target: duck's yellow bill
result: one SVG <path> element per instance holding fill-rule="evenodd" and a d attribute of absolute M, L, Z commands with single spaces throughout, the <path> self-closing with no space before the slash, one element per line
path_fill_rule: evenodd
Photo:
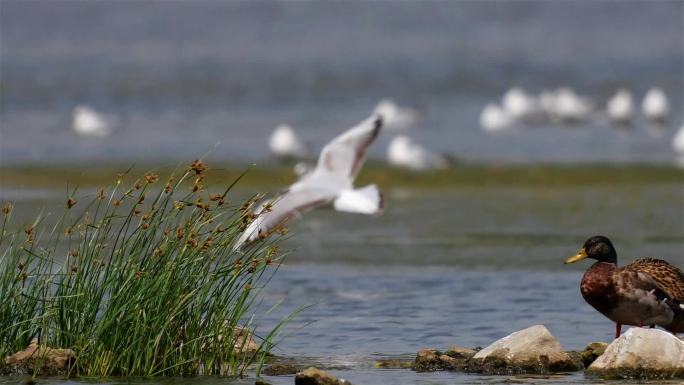
<path fill-rule="evenodd" d="M 587 251 L 583 248 L 575 255 L 570 257 L 563 263 L 568 264 L 569 264 L 577 262 L 587 258 L 588 256 Z"/>

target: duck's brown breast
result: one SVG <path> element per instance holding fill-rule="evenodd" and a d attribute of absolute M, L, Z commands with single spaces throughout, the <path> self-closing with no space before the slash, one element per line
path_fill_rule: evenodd
<path fill-rule="evenodd" d="M 616 265 L 611 263 L 597 262 L 586 271 L 581 282 L 580 289 L 583 297 L 590 305 L 603 314 L 608 316 L 618 303 L 618 292 L 613 278 L 613 274 L 616 269 Z"/>

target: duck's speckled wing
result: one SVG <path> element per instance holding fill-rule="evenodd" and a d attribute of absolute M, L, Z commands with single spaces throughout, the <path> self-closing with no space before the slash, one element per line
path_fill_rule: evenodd
<path fill-rule="evenodd" d="M 684 303 L 684 273 L 678 268 L 663 260 L 652 258 L 645 258 L 634 261 L 630 264 L 626 265 L 621 269 L 624 271 L 633 271 L 645 274 L 652 280 L 655 285 L 669 297 L 680 303 Z"/>

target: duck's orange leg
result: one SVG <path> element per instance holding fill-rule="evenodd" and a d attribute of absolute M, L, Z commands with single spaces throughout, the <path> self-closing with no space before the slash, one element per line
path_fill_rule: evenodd
<path fill-rule="evenodd" d="M 620 323 L 616 323 L 616 329 L 615 338 L 619 338 L 621 334 L 621 329 L 622 325 Z"/>

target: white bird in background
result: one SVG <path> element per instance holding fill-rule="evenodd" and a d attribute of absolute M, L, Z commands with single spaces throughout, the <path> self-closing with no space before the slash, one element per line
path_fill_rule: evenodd
<path fill-rule="evenodd" d="M 675 135 L 673 137 L 672 142 L 672 146 L 675 151 L 676 152 L 681 155 L 684 155 L 684 125 L 682 125 Z"/>
<path fill-rule="evenodd" d="M 396 166 L 403 167 L 418 171 L 423 171 L 433 169 L 442 169 L 448 167 L 448 161 L 443 155 L 431 152 L 426 148 L 414 142 L 408 136 L 400 135 L 394 138 L 390 143 L 388 147 L 387 158 L 389 164 Z"/>
<path fill-rule="evenodd" d="M 308 163 L 309 162 L 300 161 L 293 166 L 293 172 L 297 178 L 298 179 L 300 179 L 314 170 L 314 166 L 313 165 Z"/>
<path fill-rule="evenodd" d="M 585 98 L 579 96 L 571 88 L 563 87 L 555 91 L 549 114 L 553 120 L 554 120 L 566 123 L 576 123 L 585 121 L 589 119 L 593 109 L 591 103 Z"/>
<path fill-rule="evenodd" d="M 287 159 L 299 159 L 307 157 L 309 152 L 306 146 L 299 138 L 294 131 L 289 125 L 281 124 L 276 127 L 270 137 L 269 142 L 269 146 L 271 151 L 275 156 Z"/>
<path fill-rule="evenodd" d="M 79 135 L 86 137 L 93 137 L 102 138 L 110 135 L 115 124 L 114 119 L 109 119 L 100 114 L 90 107 L 83 105 L 77 105 L 72 111 L 72 129 Z"/>
<path fill-rule="evenodd" d="M 670 107 L 668 99 L 664 92 L 659 88 L 651 88 L 644 97 L 642 103 L 642 111 L 646 118 L 654 122 L 663 123 L 667 120 L 670 112 Z"/>
<path fill-rule="evenodd" d="M 379 134 L 383 123 L 383 116 L 374 115 L 335 138 L 322 149 L 315 169 L 290 186 L 283 194 L 266 203 L 256 212 L 256 217 L 248 226 L 235 243 L 234 248 L 238 249 L 244 244 L 266 237 L 290 219 L 301 216 L 305 212 L 333 202 L 334 210 L 364 214 L 373 214 L 381 212 L 383 203 L 382 196 L 377 186 L 373 184 L 354 190 L 353 182 L 364 162 L 367 150 Z"/>
<path fill-rule="evenodd" d="M 410 127 L 414 125 L 418 119 L 418 113 L 414 108 L 399 107 L 396 103 L 389 99 L 382 99 L 375 108 L 374 113 L 383 117 L 385 129 L 393 129 L 402 130 Z"/>
<path fill-rule="evenodd" d="M 529 94 L 523 89 L 519 87 L 513 87 L 502 96 L 502 106 L 503 108 L 511 118 L 517 121 L 528 121 L 537 118 L 539 114 L 539 107 L 537 99 L 533 95 Z"/>
<path fill-rule="evenodd" d="M 545 113 L 550 116 L 552 115 L 555 108 L 556 96 L 555 91 L 544 90 L 540 93 L 539 98 L 539 106 L 541 110 Z"/>
<path fill-rule="evenodd" d="M 606 111 L 610 119 L 614 122 L 620 124 L 628 124 L 632 119 L 634 111 L 634 103 L 632 93 L 625 89 L 619 89 L 613 97 L 608 100 L 606 107 Z"/>
<path fill-rule="evenodd" d="M 479 122 L 482 129 L 488 132 L 497 132 L 505 130 L 509 128 L 513 125 L 513 120 L 504 109 L 494 103 L 490 103 L 485 106 L 480 115 Z"/>

